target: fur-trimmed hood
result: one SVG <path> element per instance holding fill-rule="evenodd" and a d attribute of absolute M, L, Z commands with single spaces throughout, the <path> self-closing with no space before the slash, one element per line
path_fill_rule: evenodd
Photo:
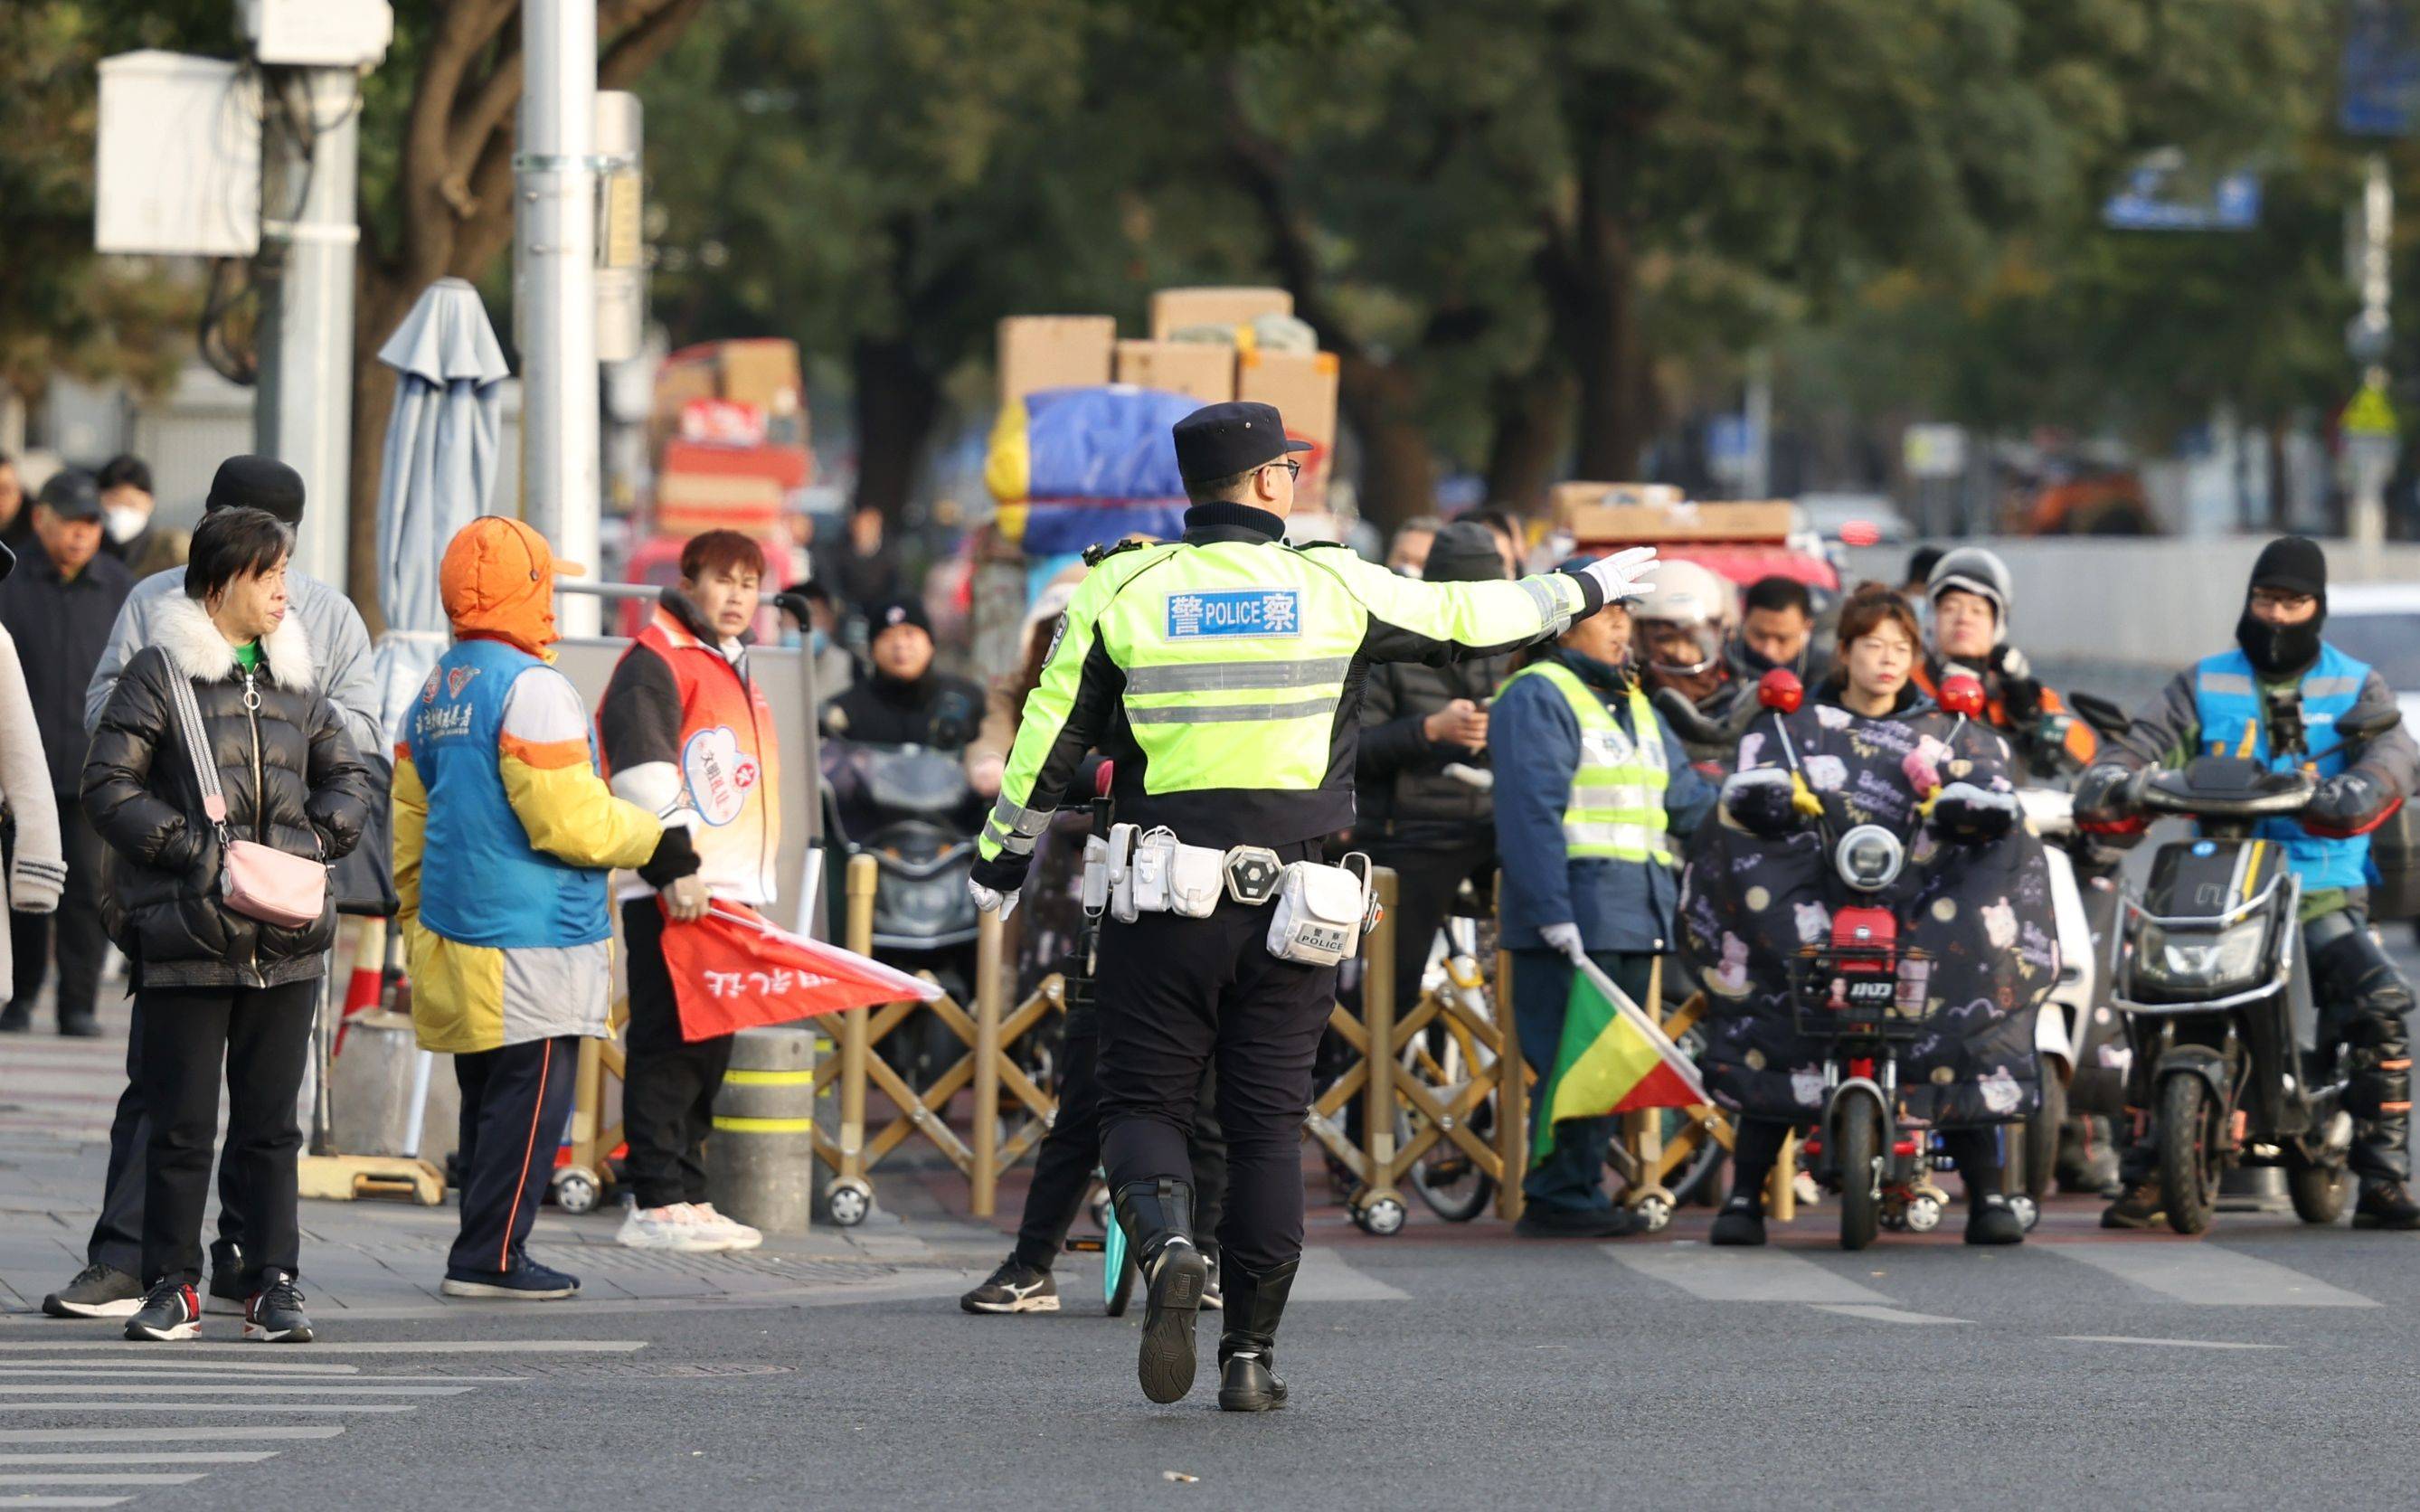
<path fill-rule="evenodd" d="M 213 683 L 232 677 L 238 665 L 234 650 L 199 603 L 178 593 L 163 605 L 158 623 L 156 642 L 175 666 L 188 677 Z M 277 627 L 260 640 L 270 680 L 277 687 L 307 693 L 316 687 L 317 671 L 313 648 L 300 616 L 290 609 Z"/>

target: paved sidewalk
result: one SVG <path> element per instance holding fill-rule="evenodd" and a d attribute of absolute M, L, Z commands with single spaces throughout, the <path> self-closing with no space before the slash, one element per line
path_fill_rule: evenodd
<path fill-rule="evenodd" d="M 914 1223 L 880 1211 L 853 1231 L 821 1226 L 807 1236 L 768 1238 L 763 1248 L 743 1254 L 687 1255 L 626 1250 L 613 1241 L 622 1218 L 617 1205 L 576 1219 L 548 1208 L 539 1219 L 532 1248 L 542 1257 L 582 1277 L 583 1292 L 576 1304 L 462 1302 L 437 1293 L 457 1221 L 451 1205 L 433 1209 L 389 1201 L 303 1203 L 303 1285 L 316 1312 L 365 1319 L 506 1314 L 531 1319 L 669 1304 L 801 1305 L 896 1294 L 941 1295 L 961 1288 L 996 1262 L 1001 1246 L 992 1228 L 949 1218 L 923 1198 L 918 1182 L 902 1180 L 886 1186 L 885 1200 L 908 1208 Z M 111 1113 L 123 1084 L 127 1005 L 104 1000 L 104 1038 L 69 1041 L 46 1030 L 0 1036 L 0 1328 L 47 1322 L 32 1310 L 79 1270 L 99 1198 Z"/>

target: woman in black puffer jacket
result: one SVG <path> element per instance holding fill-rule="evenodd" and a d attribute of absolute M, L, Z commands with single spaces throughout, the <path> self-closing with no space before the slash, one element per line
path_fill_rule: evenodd
<path fill-rule="evenodd" d="M 143 1239 L 147 1300 L 126 1329 L 130 1339 L 190 1338 L 198 1332 L 201 1236 L 223 1061 L 231 1100 L 227 1143 L 247 1199 L 245 1335 L 301 1342 L 311 1337 L 300 1293 L 296 1162 L 302 1143 L 296 1109 L 334 915 L 330 903 L 312 925 L 290 929 L 231 911 L 221 899 L 221 836 L 205 814 L 201 784 L 176 714 L 175 679 L 191 681 L 226 806 L 225 835 L 330 862 L 351 850 L 368 819 L 370 782 L 329 701 L 316 692 L 312 652 L 300 619 L 287 615 L 285 576 L 292 537 L 275 517 L 254 508 L 211 512 L 194 534 L 184 598 L 172 601 L 157 640 L 132 658 L 102 712 L 82 773 L 85 810 L 114 853 L 107 920 L 134 968 L 136 1062 L 149 1125 Z"/>

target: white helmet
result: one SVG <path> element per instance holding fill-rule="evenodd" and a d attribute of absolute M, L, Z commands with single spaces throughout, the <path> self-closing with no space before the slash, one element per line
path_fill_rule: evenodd
<path fill-rule="evenodd" d="M 1633 619 L 1665 621 L 1695 628 L 1727 629 L 1734 618 L 1735 592 L 1730 580 L 1694 561 L 1668 557 L 1659 561 L 1652 577 L 1648 579 L 1649 592 L 1628 604 Z"/>
<path fill-rule="evenodd" d="M 1708 671 L 1719 656 L 1721 644 L 1735 618 L 1735 591 L 1731 582 L 1700 563 L 1684 559 L 1664 558 L 1657 563 L 1646 594 L 1628 604 L 1634 621 L 1668 623 L 1686 630 L 1700 654 L 1695 662 L 1683 664 L 1658 659 L 1647 651 L 1648 640 L 1640 639 L 1640 659 L 1662 672 L 1680 677 L 1695 676 Z"/>
<path fill-rule="evenodd" d="M 2005 636 L 2013 597 L 2013 580 L 2007 565 L 1993 551 L 1978 547 L 1962 547 L 1945 553 L 1934 565 L 1927 579 L 1926 598 L 1935 602 L 1946 591 L 1956 590 L 1977 594 L 1993 604 L 1999 631 Z"/>

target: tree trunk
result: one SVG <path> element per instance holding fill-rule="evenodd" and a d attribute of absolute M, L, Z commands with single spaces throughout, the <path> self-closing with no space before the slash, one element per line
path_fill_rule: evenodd
<path fill-rule="evenodd" d="M 939 419 L 941 398 L 938 381 L 905 338 L 860 337 L 851 347 L 859 471 L 854 505 L 877 507 L 894 527 L 900 520 L 920 474 L 926 448 Z"/>
<path fill-rule="evenodd" d="M 1341 404 L 1359 443 L 1362 463 L 1357 506 L 1361 517 L 1387 532 L 1406 519 L 1434 512 L 1436 479 L 1435 457 L 1418 413 L 1418 384 L 1399 364 L 1375 363 L 1355 354 L 1342 359 L 1340 376 Z"/>
<path fill-rule="evenodd" d="M 1564 373 L 1543 369 L 1524 375 L 1500 377 L 1492 386 L 1491 402 L 1495 426 L 1485 467 L 1487 504 L 1523 516 L 1542 513 L 1564 442 L 1565 424 L 1575 394 Z"/>
<path fill-rule="evenodd" d="M 1579 303 L 1572 334 L 1576 339 L 1578 472 L 1590 481 L 1620 481 L 1636 477 L 1648 435 L 1651 406 L 1637 312 L 1637 296 L 1628 232 L 1603 207 L 1582 207 Z"/>

